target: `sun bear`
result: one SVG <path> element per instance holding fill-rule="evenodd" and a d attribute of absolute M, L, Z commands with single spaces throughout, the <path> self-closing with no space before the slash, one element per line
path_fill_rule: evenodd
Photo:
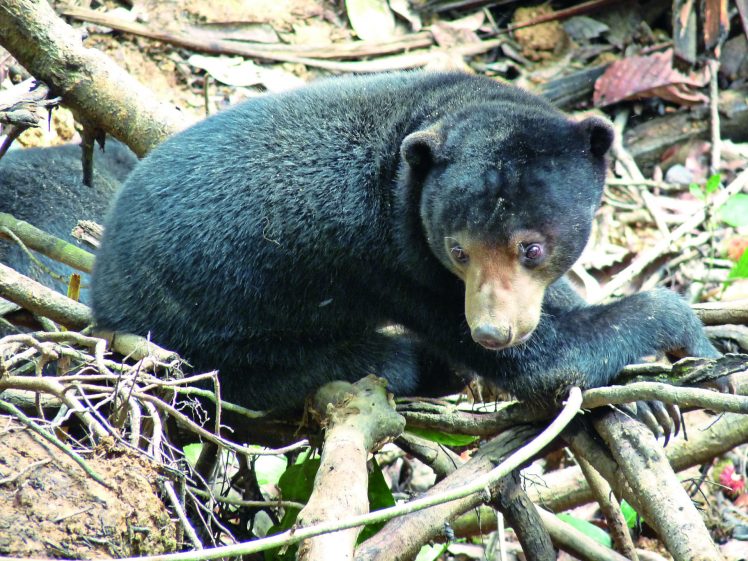
<path fill-rule="evenodd" d="M 81 147 L 74 144 L 55 147 L 11 150 L 0 161 L 0 212 L 8 213 L 66 241 L 77 243 L 70 235 L 78 220 L 93 220 L 101 223 L 117 190 L 138 160 L 124 144 L 108 139 L 105 151 L 95 150 L 93 184 L 90 188 L 82 182 Z M 15 243 L 0 239 L 0 261 L 48 287 L 66 293 L 67 282 L 55 279 L 32 262 L 24 251 Z M 57 275 L 66 279 L 75 269 L 39 254 L 35 254 L 36 258 Z M 84 274 L 80 300 L 88 302 L 88 275 Z"/>
<path fill-rule="evenodd" d="M 596 117 L 575 122 L 538 97 L 488 78 L 457 73 L 410 72 L 323 80 L 294 91 L 257 97 L 193 126 L 159 145 L 129 176 L 109 213 L 92 280 L 93 313 L 99 328 L 151 336 L 155 342 L 179 352 L 199 370 L 219 369 L 224 398 L 255 409 L 298 407 L 306 395 L 325 382 L 338 379 L 354 381 L 370 373 L 385 377 L 395 395 L 447 393 L 455 370 L 472 370 L 521 397 L 549 401 L 571 384 L 590 387 L 608 384 L 623 366 L 658 351 L 680 351 L 689 355 L 718 356 L 686 302 L 665 289 L 637 294 L 607 305 L 587 306 L 562 277 L 582 253 L 601 197 L 613 129 Z"/>

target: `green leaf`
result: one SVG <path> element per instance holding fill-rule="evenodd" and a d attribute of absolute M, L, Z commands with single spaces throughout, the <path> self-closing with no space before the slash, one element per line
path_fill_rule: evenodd
<path fill-rule="evenodd" d="M 301 464 L 296 464 L 287 468 L 279 478 L 278 485 L 281 491 L 281 495 L 284 500 L 306 503 L 310 496 L 313 488 L 314 480 L 320 464 L 319 458 L 307 459 Z M 286 508 L 280 523 L 270 528 L 267 535 L 272 535 L 282 532 L 291 528 L 295 522 L 300 510 L 292 508 Z M 296 557 L 297 545 L 286 548 L 282 553 L 280 548 L 266 551 L 264 556 L 267 561 L 293 561 Z"/>
<path fill-rule="evenodd" d="M 435 561 L 441 558 L 442 555 L 446 552 L 448 548 L 448 544 L 440 544 L 436 545 L 423 545 L 414 561 Z"/>
<path fill-rule="evenodd" d="M 572 516 L 566 513 L 562 513 L 555 515 L 560 519 L 599 543 L 607 547 L 612 547 L 612 540 L 608 534 L 608 533 L 587 521 Z"/>
<path fill-rule="evenodd" d="M 728 275 L 728 279 L 748 278 L 748 250 L 743 252 L 741 257 L 735 265 L 730 271 Z"/>
<path fill-rule="evenodd" d="M 703 187 L 696 183 L 689 183 L 689 193 L 697 199 L 702 201 L 705 200 L 705 195 Z"/>
<path fill-rule="evenodd" d="M 479 436 L 455 434 L 435 430 L 416 428 L 409 428 L 405 431 L 420 437 L 442 445 L 459 447 L 469 445 L 479 440 Z"/>
<path fill-rule="evenodd" d="M 319 458 L 307 459 L 304 463 L 291 466 L 286 469 L 279 479 L 278 485 L 281 490 L 283 500 L 287 500 L 304 503 L 308 501 L 312 491 L 315 477 L 320 464 Z"/>
<path fill-rule="evenodd" d="M 288 461 L 284 456 L 268 455 L 262 455 L 257 457 L 254 463 L 254 468 L 256 480 L 259 485 L 275 485 L 279 483 L 281 477 L 286 470 Z"/>
<path fill-rule="evenodd" d="M 202 449 L 203 443 L 194 443 L 183 446 L 183 452 L 186 459 L 190 466 L 194 467 L 197 463 Z"/>
<path fill-rule="evenodd" d="M 724 222 L 733 227 L 740 227 L 748 225 L 748 194 L 739 193 L 733 196 L 725 202 L 723 206 L 719 210 L 720 217 Z"/>
<path fill-rule="evenodd" d="M 631 529 L 635 528 L 637 524 L 638 518 L 638 514 L 631 505 L 630 505 L 624 500 L 622 500 L 621 505 L 621 510 L 627 525 Z"/>
<path fill-rule="evenodd" d="M 380 468 L 375 458 L 370 464 L 370 469 L 367 492 L 371 512 L 393 506 L 397 503 L 396 502 Z M 378 532 L 383 527 L 384 522 L 373 524 L 369 524 L 362 530 L 358 538 L 358 543 L 361 543 Z"/>
<path fill-rule="evenodd" d="M 721 174 L 715 174 L 710 176 L 707 181 L 705 185 L 705 190 L 706 194 L 710 194 L 716 191 L 720 187 L 721 183 Z"/>

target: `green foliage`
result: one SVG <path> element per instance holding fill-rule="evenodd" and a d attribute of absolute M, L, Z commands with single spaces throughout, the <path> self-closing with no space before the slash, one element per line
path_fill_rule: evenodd
<path fill-rule="evenodd" d="M 281 491 L 281 495 L 284 500 L 299 502 L 306 504 L 312 492 L 314 480 L 320 464 L 319 458 L 308 458 L 302 462 L 288 467 L 278 480 L 278 485 Z M 292 508 L 286 508 L 284 515 L 279 524 L 270 528 L 268 535 L 276 534 L 290 529 L 295 523 L 300 510 Z M 265 560 L 270 561 L 293 561 L 296 556 L 297 545 L 288 547 L 284 550 L 280 548 L 271 550 L 265 552 Z"/>
<path fill-rule="evenodd" d="M 278 485 L 281 477 L 287 469 L 288 461 L 284 456 L 270 455 L 262 455 L 257 457 L 254 463 L 254 471 L 257 482 L 260 486 L 271 485 Z"/>
<path fill-rule="evenodd" d="M 435 545 L 424 545 L 419 552 L 414 561 L 437 561 L 446 552 L 448 548 L 448 544 L 437 544 Z"/>
<path fill-rule="evenodd" d="M 320 465 L 319 457 L 311 459 L 307 457 L 302 462 L 288 467 L 278 479 L 278 485 L 283 499 L 307 504 L 313 489 L 314 480 Z M 382 472 L 376 461 L 372 461 L 368 485 L 368 498 L 371 512 L 395 505 L 395 501 Z M 279 524 L 273 527 L 268 531 L 268 535 L 276 534 L 290 529 L 296 522 L 300 509 L 286 508 L 284 515 Z M 295 559 L 297 546 L 290 546 L 283 551 L 279 549 L 272 550 L 265 553 L 265 560 L 270 561 L 290 561 Z M 372 536 L 378 532 L 385 523 L 368 525 L 364 528 L 359 536 L 359 543 Z"/>
<path fill-rule="evenodd" d="M 391 491 L 376 460 L 372 460 L 369 476 L 368 487 L 367 493 L 371 512 L 394 506 L 396 503 Z M 384 521 L 379 523 L 367 525 L 360 534 L 358 540 L 359 544 L 378 532 L 384 524 Z"/>
<path fill-rule="evenodd" d="M 461 447 L 469 445 L 477 441 L 480 437 L 471 435 L 454 434 L 435 430 L 416 428 L 409 428 L 405 431 L 420 437 L 433 442 L 447 446 Z"/>
<path fill-rule="evenodd" d="M 744 226 L 748 226 L 748 194 L 739 193 L 729 198 L 719 210 L 719 214 L 722 221 L 731 226 L 736 228 Z"/>
<path fill-rule="evenodd" d="M 748 250 L 743 252 L 741 257 L 736 264 L 730 271 L 728 275 L 728 280 L 737 279 L 743 279 L 748 278 Z"/>
<path fill-rule="evenodd" d="M 718 190 L 721 183 L 721 174 L 714 174 L 708 178 L 704 186 L 692 182 L 689 186 L 689 190 L 692 195 L 699 200 L 706 201 L 711 194 Z"/>
<path fill-rule="evenodd" d="M 183 446 L 183 452 L 188 463 L 193 467 L 197 464 L 202 449 L 203 443 L 194 443 Z"/>
<path fill-rule="evenodd" d="M 587 521 L 572 516 L 566 513 L 556 514 L 559 519 L 568 524 L 599 543 L 607 547 L 612 547 L 612 540 L 608 534 L 608 533 Z"/>
<path fill-rule="evenodd" d="M 638 514 L 631 505 L 624 500 L 622 500 L 621 505 L 621 509 L 628 528 L 632 529 L 636 527 L 639 519 L 639 515 Z"/>

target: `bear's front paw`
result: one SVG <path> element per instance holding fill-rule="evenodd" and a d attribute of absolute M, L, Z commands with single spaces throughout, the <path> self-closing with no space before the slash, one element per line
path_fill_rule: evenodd
<path fill-rule="evenodd" d="M 646 293 L 650 301 L 652 318 L 657 323 L 660 332 L 657 338 L 658 351 L 665 352 L 672 360 L 687 357 L 719 358 L 721 355 L 708 339 L 701 323 L 686 301 L 672 291 L 664 289 L 659 289 Z"/>

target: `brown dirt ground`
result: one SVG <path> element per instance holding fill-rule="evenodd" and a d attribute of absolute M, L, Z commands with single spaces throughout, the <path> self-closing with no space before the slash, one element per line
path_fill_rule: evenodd
<path fill-rule="evenodd" d="M 89 466 L 113 487 L 108 489 L 91 479 L 69 456 L 16 421 L 4 416 L 0 422 L 0 493 L 0 554 L 21 557 L 53 557 L 103 559 L 172 552 L 177 549 L 176 527 L 157 493 L 156 481 L 159 476 L 155 468 L 141 457 L 102 444 L 86 460 Z"/>

